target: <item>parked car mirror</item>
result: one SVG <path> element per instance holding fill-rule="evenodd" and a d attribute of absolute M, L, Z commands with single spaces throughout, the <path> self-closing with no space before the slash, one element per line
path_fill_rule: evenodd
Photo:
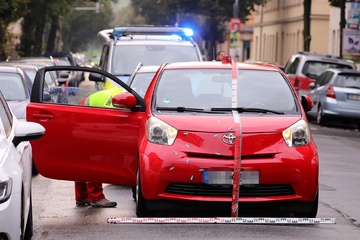
<path fill-rule="evenodd" d="M 22 141 L 28 141 L 38 139 L 43 136 L 45 132 L 45 128 L 41 125 L 37 123 L 31 122 L 18 122 L 18 124 L 15 129 L 15 136 L 13 140 L 13 143 L 16 148 Z"/>
<path fill-rule="evenodd" d="M 313 81 L 312 83 L 309 84 L 309 88 L 311 89 L 315 89 L 316 85 Z"/>
<path fill-rule="evenodd" d="M 305 112 L 307 112 L 311 110 L 313 106 L 313 101 L 311 97 L 307 95 L 302 95 L 301 98 L 301 103 L 303 107 Z"/>
<path fill-rule="evenodd" d="M 90 81 L 101 82 L 105 82 L 105 81 L 104 77 L 101 77 L 103 76 L 97 73 L 90 73 L 89 75 L 89 79 Z"/>

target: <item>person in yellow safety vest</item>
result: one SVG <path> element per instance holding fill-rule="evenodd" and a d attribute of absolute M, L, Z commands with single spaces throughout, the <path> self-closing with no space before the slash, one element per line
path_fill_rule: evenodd
<path fill-rule="evenodd" d="M 123 88 L 110 88 L 112 89 L 103 90 L 96 92 L 87 97 L 85 101 L 85 105 L 90 106 L 106 107 L 113 108 L 112 101 L 112 97 L 118 94 L 127 91 Z"/>
<path fill-rule="evenodd" d="M 82 206 L 89 205 L 93 207 L 114 207 L 118 204 L 116 202 L 106 199 L 103 190 L 102 183 L 85 182 L 81 182 L 75 181 L 75 198 L 77 206 Z M 92 106 L 106 107 L 113 108 L 112 102 L 112 98 L 114 95 L 127 91 L 122 88 L 112 88 L 114 89 L 109 89 L 96 92 L 85 99 L 85 105 Z"/>

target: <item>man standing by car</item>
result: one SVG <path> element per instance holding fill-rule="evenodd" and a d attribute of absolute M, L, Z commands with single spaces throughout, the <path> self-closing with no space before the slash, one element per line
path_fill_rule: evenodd
<path fill-rule="evenodd" d="M 118 204 L 116 202 L 106 199 L 103 190 L 102 183 L 84 182 L 79 182 L 75 181 L 75 197 L 77 206 L 82 206 L 89 205 L 93 207 L 114 207 Z M 121 88 L 115 88 L 96 92 L 89 96 L 85 101 L 85 105 L 90 106 L 104 107 L 108 107 L 113 108 L 112 101 L 112 97 L 117 94 L 122 92 L 124 90 Z"/>

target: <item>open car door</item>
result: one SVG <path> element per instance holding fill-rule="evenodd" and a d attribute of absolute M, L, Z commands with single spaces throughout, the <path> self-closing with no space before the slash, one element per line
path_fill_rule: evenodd
<path fill-rule="evenodd" d="M 34 162 L 39 173 L 46 177 L 55 179 L 66 180 L 99 182 L 134 186 L 136 182 L 137 154 L 138 139 L 140 130 L 139 126 L 145 110 L 145 101 L 134 91 L 114 76 L 104 71 L 86 67 L 56 66 L 41 68 L 35 77 L 30 104 L 27 107 L 27 121 L 37 122 L 45 127 L 46 133 L 42 139 L 32 142 Z M 124 94 L 119 92 L 127 92 L 135 97 L 137 103 L 126 104 L 121 108 L 114 108 L 111 103 L 111 97 L 104 102 L 105 98 L 97 97 L 94 105 L 88 102 L 93 99 L 94 94 L 99 93 L 96 83 L 88 80 L 103 81 L 108 77 L 123 87 L 117 94 Z M 46 74 L 51 71 L 60 72 L 73 71 L 84 72 L 85 80 L 77 87 L 66 87 L 65 85 L 57 87 L 47 87 L 44 83 Z"/>

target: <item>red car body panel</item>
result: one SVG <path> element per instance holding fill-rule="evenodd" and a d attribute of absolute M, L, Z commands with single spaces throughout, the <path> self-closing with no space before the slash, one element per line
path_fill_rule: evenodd
<path fill-rule="evenodd" d="M 157 114 L 156 117 L 163 120 L 180 130 L 176 140 L 172 146 L 162 146 L 144 141 L 139 147 L 140 165 L 142 178 L 143 194 L 146 199 L 188 200 L 203 201 L 231 202 L 231 196 L 207 196 L 194 196 L 166 193 L 166 189 L 170 183 L 175 182 L 194 184 L 202 184 L 202 170 L 222 170 L 233 171 L 234 163 L 234 145 L 227 145 L 222 142 L 221 138 L 224 133 L 231 132 L 235 126 L 231 115 L 206 117 L 207 121 L 203 116 L 196 117 L 180 116 L 174 118 L 169 115 L 161 116 Z M 241 167 L 242 171 L 259 171 L 260 179 L 260 184 L 271 184 L 288 183 L 294 188 L 295 194 L 284 196 L 252 197 L 241 197 L 240 201 L 244 202 L 298 200 L 307 201 L 313 201 L 317 191 L 318 181 L 318 157 L 316 145 L 312 143 L 302 147 L 298 147 L 296 152 L 284 143 L 282 135 L 284 127 L 299 120 L 299 117 L 256 117 L 246 116 L 241 118 L 241 122 L 244 126 L 242 140 Z M 217 127 L 213 126 L 217 121 Z"/>
<path fill-rule="evenodd" d="M 284 140 L 283 131 L 301 120 L 306 121 L 305 113 L 301 106 L 300 100 L 283 73 L 284 79 L 293 93 L 296 111 L 292 114 L 259 113 L 240 113 L 240 125 L 235 123 L 232 112 L 218 114 L 210 113 L 166 111 L 155 111 L 152 104 L 157 85 L 157 80 L 161 75 L 161 71 L 168 66 L 164 64 L 159 69 L 149 86 L 144 98 L 146 104 L 142 110 L 135 111 L 122 109 L 40 103 L 32 101 L 27 108 L 27 120 L 41 123 L 47 131 L 43 138 L 33 143 L 33 148 L 35 163 L 39 171 L 43 176 L 56 179 L 99 182 L 135 186 L 137 170 L 139 169 L 143 197 L 147 200 L 185 200 L 215 202 L 231 202 L 231 191 L 218 194 L 194 194 L 174 191 L 173 186 L 182 185 L 185 190 L 204 186 L 204 172 L 219 171 L 234 171 L 235 145 L 228 145 L 221 139 L 225 133 L 234 133 L 236 128 L 241 128 L 241 171 L 259 172 L 259 187 L 278 186 L 285 189 L 283 194 L 255 194 L 251 193 L 240 197 L 240 202 L 282 202 L 286 201 L 311 202 L 317 198 L 319 173 L 319 162 L 317 148 L 312 138 L 303 146 L 289 147 Z M 153 117 L 177 129 L 177 137 L 172 145 L 161 145 L 150 142 L 146 135 L 147 121 Z M 168 69 L 179 69 L 188 67 L 198 68 L 198 64 L 205 67 L 230 69 L 231 65 L 212 62 L 175 64 Z M 254 69 L 279 71 L 271 66 L 264 66 L 241 64 L 238 69 Z M 247 188 L 245 183 L 239 188 Z M 219 186 L 224 189 L 230 186 Z"/>
<path fill-rule="evenodd" d="M 27 108 L 27 117 L 28 121 L 31 119 L 42 124 L 47 129 L 47 133 L 42 142 L 32 142 L 33 148 L 35 164 L 43 176 L 58 179 L 66 180 L 89 181 L 129 185 L 134 185 L 135 181 L 137 162 L 136 163 L 137 146 L 139 135 L 144 134 L 142 129 L 139 127 L 142 113 L 112 109 L 92 108 L 84 106 L 72 106 L 67 108 L 62 105 L 30 103 Z"/>

